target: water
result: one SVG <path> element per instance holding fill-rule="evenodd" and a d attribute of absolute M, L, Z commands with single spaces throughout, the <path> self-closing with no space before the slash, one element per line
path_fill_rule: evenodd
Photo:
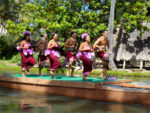
<path fill-rule="evenodd" d="M 28 92 L 29 91 L 12 90 L 4 88 L 0 88 L 0 113 L 149 113 L 150 109 L 150 107 L 149 106 L 126 104 L 108 103 L 104 102 L 87 100 L 74 98 L 65 97 L 61 96 L 51 95 L 45 95 L 40 93 Z"/>
<path fill-rule="evenodd" d="M 96 101 L 81 99 L 67 97 L 54 95 L 47 95 L 40 93 L 31 92 L 27 91 L 15 90 L 3 88 L 0 88 L 0 113 L 150 113 L 150 107 L 148 106 L 132 104 L 126 104 L 112 103 Z M 4 74 L 2 71 L 0 74 Z M 5 73 L 5 74 L 9 74 L 7 73 Z"/>

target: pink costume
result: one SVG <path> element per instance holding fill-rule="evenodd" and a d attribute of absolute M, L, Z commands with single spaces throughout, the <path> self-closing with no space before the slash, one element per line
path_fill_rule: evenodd
<path fill-rule="evenodd" d="M 70 61 L 76 61 L 77 60 L 75 52 L 74 55 L 71 51 L 67 50 L 66 53 L 67 59 Z"/>
<path fill-rule="evenodd" d="M 84 68 L 83 73 L 84 77 L 85 76 L 89 75 L 92 70 L 92 64 L 94 60 L 95 54 L 94 53 L 90 51 L 90 47 L 84 47 L 85 50 L 85 48 L 89 50 L 83 52 L 79 52 L 77 53 L 77 57 L 81 60 L 82 60 Z"/>
<path fill-rule="evenodd" d="M 34 66 L 36 62 L 35 63 L 35 58 L 33 56 L 34 51 L 32 49 L 20 49 L 19 45 L 17 48 L 17 50 L 19 50 L 21 55 L 22 61 L 22 71 L 25 71 L 25 69 L 29 70 L 32 66 Z M 30 48 L 31 44 L 24 44 L 24 47 L 29 47 Z"/>
<path fill-rule="evenodd" d="M 52 49 L 47 49 L 45 52 L 45 56 L 47 56 L 50 60 L 51 64 L 50 69 L 51 71 L 55 71 L 61 64 L 59 60 L 58 61 L 58 57 L 60 57 L 58 50 L 57 52 L 58 46 L 55 46 L 57 47 L 53 47 Z"/>

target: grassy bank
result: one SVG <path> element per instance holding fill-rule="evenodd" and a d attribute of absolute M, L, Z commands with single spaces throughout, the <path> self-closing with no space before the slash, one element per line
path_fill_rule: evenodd
<path fill-rule="evenodd" d="M 133 72 L 123 71 L 109 70 L 108 73 L 108 75 L 115 75 L 119 77 L 124 76 L 130 76 L 135 77 L 139 76 L 144 77 L 150 77 L 150 72 Z M 5 60 L 4 62 L 4 60 L 0 60 L 0 70 L 2 71 L 6 71 L 10 72 L 8 71 L 13 71 L 21 73 L 21 66 L 18 66 L 13 64 L 9 61 Z M 93 77 L 99 77 L 99 76 L 101 72 L 100 70 L 93 70 L 90 76 Z M 66 72 L 66 68 L 59 68 L 56 73 L 65 75 Z M 38 68 L 33 68 L 29 71 L 32 73 L 37 74 L 38 72 Z M 48 68 L 44 68 L 42 71 L 42 73 L 46 74 L 49 73 L 49 69 Z M 78 71 L 75 71 L 75 74 L 82 74 L 82 70 Z"/>
<path fill-rule="evenodd" d="M 4 61 L 0 60 L 0 70 L 3 71 L 8 71 L 9 72 L 10 71 L 21 72 L 21 66 L 18 66 L 14 64 L 10 64 L 12 63 L 8 60 L 6 60 Z M 30 71 L 33 73 L 38 73 L 38 68 L 32 68 Z M 47 73 L 47 69 L 45 67 L 42 71 L 42 72 Z"/>

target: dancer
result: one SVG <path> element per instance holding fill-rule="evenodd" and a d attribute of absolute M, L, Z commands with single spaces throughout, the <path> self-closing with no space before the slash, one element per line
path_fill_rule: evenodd
<path fill-rule="evenodd" d="M 102 70 L 102 74 L 101 72 L 100 76 L 103 80 L 104 79 L 104 75 L 108 74 L 107 73 L 108 66 L 109 62 L 109 55 L 108 55 L 106 50 L 108 47 L 109 53 L 110 54 L 111 54 L 111 50 L 109 44 L 108 37 L 108 33 L 109 32 L 105 31 L 103 32 L 103 36 L 99 37 L 96 41 L 93 46 L 95 51 L 95 53 L 96 51 L 98 58 L 99 56 L 102 61 L 103 66 Z"/>
<path fill-rule="evenodd" d="M 48 44 L 47 49 L 45 52 L 45 57 L 46 55 L 49 59 L 51 64 L 50 69 L 51 78 L 54 78 L 54 71 L 61 65 L 59 60 L 58 59 L 59 55 L 60 57 L 58 50 L 58 49 L 60 46 L 60 45 L 57 41 L 58 37 L 57 33 L 53 33 L 52 35 L 52 39 L 50 40 Z"/>
<path fill-rule="evenodd" d="M 42 76 L 41 71 L 43 67 L 44 67 L 46 63 L 50 64 L 49 59 L 44 55 L 46 48 L 47 50 L 48 39 L 48 35 L 46 34 L 44 34 L 42 39 L 36 44 L 37 49 L 39 52 L 38 58 L 39 66 L 39 75 Z M 49 66 L 50 66 L 50 65 L 49 64 Z"/>
<path fill-rule="evenodd" d="M 24 34 L 23 39 L 20 44 L 21 45 L 16 48 L 20 51 L 22 62 L 22 74 L 24 78 L 25 76 L 25 70 L 27 70 L 27 74 L 30 74 L 29 71 L 30 68 L 35 65 L 36 61 L 35 63 L 35 57 L 34 59 L 33 54 L 34 52 L 32 46 L 31 48 L 30 39 L 31 33 L 28 31 L 27 31 L 22 34 Z"/>
<path fill-rule="evenodd" d="M 94 60 L 95 54 L 93 52 L 92 46 L 90 44 L 90 36 L 86 33 L 82 35 L 83 42 L 81 44 L 79 48 L 79 53 L 78 51 L 77 56 L 83 63 L 84 68 L 83 71 L 83 80 L 86 81 L 87 74 L 88 76 L 92 70 L 92 65 Z"/>
<path fill-rule="evenodd" d="M 70 68 L 71 70 L 71 77 L 75 76 L 73 75 L 74 73 L 75 66 L 77 58 L 76 57 L 77 47 L 76 32 L 71 32 L 71 37 L 67 39 L 66 43 L 65 41 L 66 53 L 68 63 L 67 76 L 70 76 Z"/>

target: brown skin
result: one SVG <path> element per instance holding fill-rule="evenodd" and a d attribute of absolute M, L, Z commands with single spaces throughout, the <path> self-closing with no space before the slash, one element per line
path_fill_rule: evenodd
<path fill-rule="evenodd" d="M 56 47 L 57 44 L 59 48 L 60 47 L 60 43 L 57 42 L 58 36 L 59 35 L 55 34 L 52 40 L 50 40 L 48 44 L 47 49 L 53 49 L 51 48 Z M 54 78 L 54 71 L 50 71 L 51 77 Z"/>
<path fill-rule="evenodd" d="M 58 36 L 59 35 L 55 34 L 52 40 L 50 40 L 48 44 L 47 49 L 51 49 L 57 45 L 60 47 L 60 43 L 57 42 Z"/>
<path fill-rule="evenodd" d="M 30 44 L 29 39 L 30 41 L 30 35 L 29 35 L 24 39 L 26 40 L 21 41 L 20 45 L 20 49 L 28 49 L 30 47 L 24 47 L 25 44 Z M 22 71 L 22 72 L 23 77 L 27 77 L 25 75 L 25 71 Z M 27 70 L 27 74 L 30 74 L 29 70 Z"/>
<path fill-rule="evenodd" d="M 86 41 L 82 43 L 81 44 L 79 48 L 79 51 L 86 51 L 89 50 L 83 47 L 90 47 L 91 51 L 93 51 L 92 46 L 90 44 L 90 37 L 88 35 L 86 38 Z"/>
<path fill-rule="evenodd" d="M 24 47 L 25 44 L 30 44 L 29 39 L 30 41 L 30 36 L 28 35 L 25 40 L 21 41 L 20 46 L 21 49 L 28 49 L 28 47 Z"/>
<path fill-rule="evenodd" d="M 88 47 L 90 47 L 90 51 L 92 52 L 93 50 L 92 46 L 90 44 L 90 36 L 87 36 L 86 39 L 86 41 L 80 44 L 79 51 L 83 52 L 89 50 Z M 83 80 L 86 81 L 86 76 L 83 76 Z M 87 48 L 86 49 L 86 47 L 87 47 Z"/>
<path fill-rule="evenodd" d="M 76 33 L 73 33 L 72 37 L 68 38 L 66 42 L 65 41 L 65 46 L 66 48 L 75 49 L 77 46 Z M 69 60 L 69 64 L 67 72 L 67 76 L 70 76 L 70 68 L 71 70 L 71 77 L 75 76 L 73 75 L 74 73 L 74 69 L 75 61 L 71 60 L 70 62 Z"/>
<path fill-rule="evenodd" d="M 38 51 L 42 50 L 43 49 L 47 49 L 47 45 L 48 41 L 47 38 L 48 40 L 48 35 L 46 34 L 44 34 L 44 37 L 36 44 L 37 50 Z"/>
<path fill-rule="evenodd" d="M 44 34 L 44 37 L 35 45 L 39 48 L 37 50 L 39 51 L 43 49 L 45 50 L 47 47 L 47 43 L 48 35 L 46 34 Z M 38 60 L 39 62 L 39 75 L 42 76 L 41 71 L 43 67 L 42 64 L 42 62 Z M 50 62 L 48 58 L 46 61 L 47 64 L 50 64 Z M 39 59 L 39 58 L 38 57 L 38 59 Z M 50 68 L 50 65 L 49 66 Z"/>
<path fill-rule="evenodd" d="M 71 36 L 73 37 L 68 38 L 66 42 L 65 43 L 65 47 L 67 48 L 71 48 L 71 49 L 76 47 L 77 42 L 76 39 L 76 33 L 75 33 Z"/>
<path fill-rule="evenodd" d="M 108 33 L 106 30 L 103 34 L 103 36 L 97 39 L 93 46 L 95 48 L 99 48 L 105 50 L 106 50 L 107 47 L 109 51 L 109 54 L 111 54 L 111 50 L 109 44 L 108 37 Z M 104 59 L 100 59 L 102 60 L 103 67 L 102 72 L 100 76 L 103 80 L 104 78 L 104 74 L 107 74 L 107 69 L 106 68 L 108 65 L 109 64 L 105 62 Z M 109 57 L 109 56 L 108 55 L 108 57 Z"/>

